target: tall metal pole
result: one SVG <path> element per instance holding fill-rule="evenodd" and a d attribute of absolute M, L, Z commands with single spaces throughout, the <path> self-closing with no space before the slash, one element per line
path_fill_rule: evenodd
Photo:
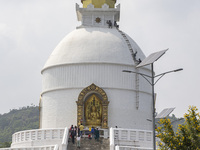
<path fill-rule="evenodd" d="M 153 127 L 153 149 L 156 150 L 156 144 L 155 129 L 155 101 L 154 86 L 154 76 L 155 78 L 154 71 L 154 67 L 152 62 L 151 66 L 152 76 L 152 110 L 153 114 L 152 115 L 153 119 L 152 117 Z"/>
<path fill-rule="evenodd" d="M 152 117 L 152 122 L 153 136 L 152 134 L 153 138 L 153 150 L 156 150 L 156 142 L 155 125 L 155 110 L 156 112 L 155 105 L 155 98 L 154 87 L 157 82 L 166 74 L 168 73 L 175 72 L 183 70 L 182 68 L 171 71 L 165 72 L 161 74 L 157 75 L 154 74 L 154 68 L 153 63 L 158 60 L 161 56 L 163 56 L 168 49 L 160 51 L 159 52 L 153 53 L 146 58 L 139 64 L 135 67 L 138 68 L 143 67 L 147 65 L 150 65 L 151 63 L 151 68 L 152 74 L 151 76 L 141 73 L 131 71 L 127 70 L 123 70 L 123 72 L 134 73 L 139 74 L 147 81 L 149 82 L 152 87 L 152 114 L 153 112 Z M 159 77 L 156 81 L 155 80 L 156 77 Z M 151 80 L 150 80 L 146 78 L 151 78 Z"/>

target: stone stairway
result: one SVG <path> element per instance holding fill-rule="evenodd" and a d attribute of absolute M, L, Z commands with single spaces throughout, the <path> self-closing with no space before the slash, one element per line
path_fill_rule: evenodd
<path fill-rule="evenodd" d="M 79 148 L 77 148 L 76 141 L 76 139 L 74 145 L 71 140 L 70 138 L 69 141 L 68 145 L 67 150 L 110 150 L 109 139 L 100 138 L 99 141 L 97 141 L 93 138 L 94 139 L 82 138 L 81 139 L 81 147 Z"/>

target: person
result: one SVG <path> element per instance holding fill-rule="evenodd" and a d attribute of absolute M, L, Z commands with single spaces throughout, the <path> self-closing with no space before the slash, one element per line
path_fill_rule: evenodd
<path fill-rule="evenodd" d="M 88 138 L 91 139 L 91 132 L 92 128 L 90 127 L 89 126 L 89 131 Z"/>
<path fill-rule="evenodd" d="M 137 50 L 134 54 L 134 58 L 136 58 L 137 52 Z"/>
<path fill-rule="evenodd" d="M 119 24 L 118 26 L 116 21 L 114 21 L 114 26 L 117 28 L 119 28 Z"/>
<path fill-rule="evenodd" d="M 111 20 L 107 20 L 107 22 L 105 23 L 107 23 L 109 28 L 112 28 L 112 24 Z"/>
<path fill-rule="evenodd" d="M 77 126 L 75 126 L 74 128 L 75 134 L 75 138 L 77 134 Z"/>
<path fill-rule="evenodd" d="M 94 126 L 93 128 L 92 126 L 91 131 L 92 138 L 94 138 Z"/>
<path fill-rule="evenodd" d="M 73 128 L 73 125 L 71 125 L 70 130 Z"/>
<path fill-rule="evenodd" d="M 77 136 L 77 148 L 81 149 L 80 148 L 80 142 L 81 138 L 79 133 Z"/>
<path fill-rule="evenodd" d="M 138 65 L 139 64 L 142 62 L 140 58 L 138 61 Z"/>
<path fill-rule="evenodd" d="M 72 128 L 73 130 L 73 126 L 72 124 L 69 130 L 71 133 Z"/>
<path fill-rule="evenodd" d="M 71 131 L 73 130 L 73 126 L 72 124 L 69 130 L 70 134 L 71 139 L 72 138 L 71 135 Z"/>
<path fill-rule="evenodd" d="M 79 136 L 80 134 L 80 128 L 78 126 L 77 133 Z"/>
<path fill-rule="evenodd" d="M 96 128 L 95 133 L 95 140 L 99 141 L 99 132 L 98 128 Z"/>
<path fill-rule="evenodd" d="M 74 127 L 71 131 L 71 133 L 72 143 L 74 144 L 75 131 Z"/>
<path fill-rule="evenodd" d="M 112 28 L 112 23 L 110 19 L 109 22 L 109 28 Z"/>
<path fill-rule="evenodd" d="M 80 126 L 79 125 L 80 131 L 80 136 L 82 137 L 84 126 L 83 127 L 82 122 Z"/>

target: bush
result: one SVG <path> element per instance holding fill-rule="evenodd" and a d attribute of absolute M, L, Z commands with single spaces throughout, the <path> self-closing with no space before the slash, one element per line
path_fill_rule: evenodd
<path fill-rule="evenodd" d="M 162 150 L 170 150 L 168 149 L 175 150 L 179 149 L 182 150 L 200 150 L 200 116 L 198 112 L 197 113 L 198 109 L 194 106 L 190 106 L 188 111 L 189 112 L 184 115 L 185 121 L 185 123 L 181 125 L 180 124 L 176 133 L 173 131 L 170 119 L 162 119 L 158 122 L 161 126 L 157 128 L 157 136 L 160 140 L 160 142 L 158 142 L 159 148 Z"/>

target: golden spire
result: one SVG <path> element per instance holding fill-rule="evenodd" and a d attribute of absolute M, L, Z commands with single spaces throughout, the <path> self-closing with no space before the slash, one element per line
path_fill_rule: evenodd
<path fill-rule="evenodd" d="M 114 8 L 116 1 L 117 0 L 81 0 L 81 1 L 83 4 L 83 8 L 88 8 L 86 7 L 90 4 L 94 5 L 95 8 L 102 8 L 102 5 L 106 4 L 109 5 L 109 8 Z"/>

